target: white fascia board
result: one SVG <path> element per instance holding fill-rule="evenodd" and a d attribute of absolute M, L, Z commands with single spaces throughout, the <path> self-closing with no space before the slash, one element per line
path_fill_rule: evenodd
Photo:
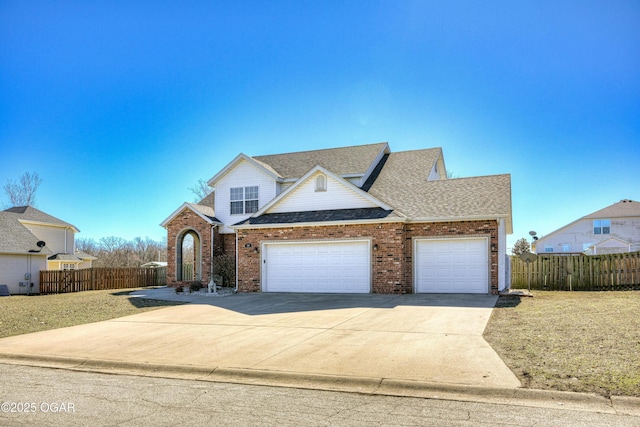
<path fill-rule="evenodd" d="M 303 222 L 299 223 L 257 224 L 249 224 L 233 225 L 229 227 L 237 231 L 247 229 L 258 229 L 279 228 L 302 227 L 319 227 L 324 226 L 347 225 L 370 224 L 393 223 L 403 223 L 407 221 L 404 218 L 396 218 L 390 219 L 372 219 L 360 220 L 338 221 Z"/>
<path fill-rule="evenodd" d="M 41 226 L 53 227 L 65 229 L 71 228 L 70 229 L 74 230 L 74 232 L 79 232 L 79 230 L 74 226 L 70 224 L 66 225 L 60 224 L 52 224 L 52 223 L 36 221 L 27 219 L 23 219 L 19 218 L 18 221 L 24 226 L 25 224 L 29 224 Z"/>
<path fill-rule="evenodd" d="M 177 216 L 181 212 L 186 208 L 189 209 L 195 213 L 201 218 L 207 222 L 212 225 L 223 225 L 220 223 L 212 220 L 195 209 L 187 202 L 185 202 L 177 209 L 166 219 L 159 225 L 166 229 L 167 224 Z"/>
<path fill-rule="evenodd" d="M 208 186 L 216 188 L 214 184 L 226 174 L 234 168 L 240 161 L 244 160 L 251 164 L 255 167 L 260 169 L 266 173 L 274 178 L 275 180 L 282 181 L 282 177 L 275 174 L 270 170 L 259 164 L 255 160 L 248 156 L 243 153 L 241 153 L 237 156 L 207 182 Z"/>
<path fill-rule="evenodd" d="M 393 210 L 393 208 L 379 200 L 343 178 L 329 171 L 320 165 L 317 165 L 311 169 L 302 177 L 265 205 L 250 217 L 259 217 L 280 201 L 305 182 L 310 176 L 319 171 L 329 176 L 342 183 L 353 191 L 380 207 L 386 210 Z"/>
<path fill-rule="evenodd" d="M 596 243 L 592 246 L 597 246 L 601 245 L 606 242 L 608 242 L 614 240 L 619 242 L 625 245 L 629 245 L 630 243 L 614 236 L 613 236 L 606 239 Z"/>

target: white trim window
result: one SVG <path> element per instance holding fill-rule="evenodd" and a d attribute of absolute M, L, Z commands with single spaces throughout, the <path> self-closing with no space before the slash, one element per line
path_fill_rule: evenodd
<path fill-rule="evenodd" d="M 598 219 L 593 221 L 593 232 L 595 235 L 606 234 L 610 234 L 610 220 L 608 219 L 601 219 L 603 220 Z"/>
<path fill-rule="evenodd" d="M 258 211 L 258 186 L 248 186 L 246 187 L 236 187 L 230 188 L 230 215 L 242 214 L 253 213 Z"/>
<path fill-rule="evenodd" d="M 562 252 L 571 252 L 571 244 L 570 244 L 564 243 L 566 244 L 562 244 Z"/>
<path fill-rule="evenodd" d="M 62 266 L 62 270 L 68 271 L 69 270 L 74 270 L 76 269 L 76 265 L 75 264 L 67 263 L 63 263 Z"/>

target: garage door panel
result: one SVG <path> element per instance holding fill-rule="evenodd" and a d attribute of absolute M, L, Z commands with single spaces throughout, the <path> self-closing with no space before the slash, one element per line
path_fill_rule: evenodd
<path fill-rule="evenodd" d="M 366 293 L 370 292 L 370 261 L 369 242 L 310 242 L 306 243 L 265 243 L 263 270 L 263 290 L 267 292 L 350 292 Z"/>
<path fill-rule="evenodd" d="M 416 240 L 415 269 L 415 286 L 416 292 L 450 293 L 488 293 L 488 257 L 487 242 L 485 238 L 468 238 L 470 239 L 426 240 Z"/>

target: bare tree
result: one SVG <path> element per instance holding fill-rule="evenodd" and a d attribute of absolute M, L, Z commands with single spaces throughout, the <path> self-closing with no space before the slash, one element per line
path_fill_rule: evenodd
<path fill-rule="evenodd" d="M 97 243 L 94 239 L 76 238 L 76 248 L 81 251 L 99 258 L 93 262 L 93 267 L 138 267 L 143 264 L 152 261 L 166 261 L 167 257 L 165 241 L 157 242 L 149 238 L 144 238 L 136 237 L 132 241 L 128 241 L 119 237 L 112 236 L 101 238 Z"/>
<path fill-rule="evenodd" d="M 204 179 L 199 179 L 195 186 L 187 188 L 195 195 L 194 202 L 197 203 L 208 196 L 213 190 L 207 183 Z"/>
<path fill-rule="evenodd" d="M 42 181 L 37 172 L 32 173 L 26 172 L 20 178 L 19 183 L 12 180 L 8 180 L 4 187 L 5 192 L 9 198 L 9 201 L 12 207 L 21 206 L 35 206 L 36 193 Z"/>
<path fill-rule="evenodd" d="M 75 238 L 75 246 L 76 250 L 95 256 L 99 253 L 99 247 L 97 243 L 96 243 L 94 239 L 86 238 Z"/>

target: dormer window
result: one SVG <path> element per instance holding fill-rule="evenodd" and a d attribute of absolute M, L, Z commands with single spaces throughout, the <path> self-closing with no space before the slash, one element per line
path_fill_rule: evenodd
<path fill-rule="evenodd" d="M 318 192 L 322 191 L 326 191 L 326 177 L 324 174 L 320 174 L 316 177 L 315 182 L 315 191 Z"/>
<path fill-rule="evenodd" d="M 258 186 L 250 186 L 246 187 L 235 187 L 230 189 L 230 212 L 232 215 L 237 214 L 244 214 L 253 213 L 258 211 Z"/>

